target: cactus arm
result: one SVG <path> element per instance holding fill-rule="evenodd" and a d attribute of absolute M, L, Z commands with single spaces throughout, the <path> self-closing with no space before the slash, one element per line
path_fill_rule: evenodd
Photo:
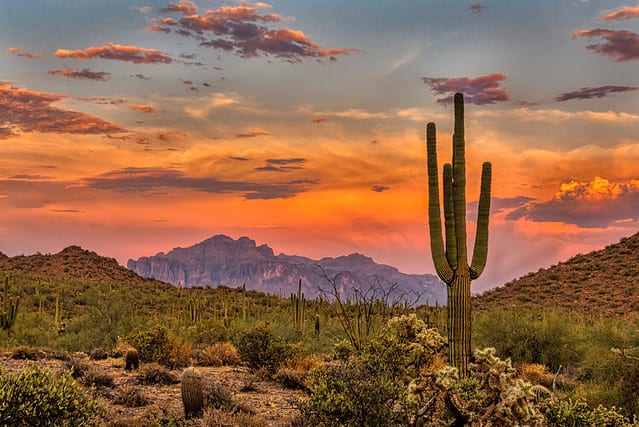
<path fill-rule="evenodd" d="M 453 146 L 453 184 L 454 204 L 455 226 L 455 233 L 457 248 L 457 268 L 468 268 L 467 251 L 467 247 L 466 240 L 467 236 L 466 229 L 466 196 L 465 194 L 466 184 L 464 126 L 463 119 L 464 115 L 463 96 L 458 92 L 454 97 L 455 121 L 454 125 Z"/>
<path fill-rule="evenodd" d="M 429 225 L 431 252 L 436 271 L 439 277 L 447 284 L 453 281 L 454 273 L 446 258 L 442 233 L 440 213 L 438 171 L 437 163 L 436 142 L 436 131 L 435 124 L 431 122 L 427 126 L 427 156 L 429 200 Z"/>
<path fill-rule="evenodd" d="M 446 238 L 446 256 L 449 264 L 454 271 L 457 267 L 457 246 L 455 235 L 455 222 L 454 209 L 453 186 L 453 171 L 451 163 L 445 163 L 443 171 L 443 185 L 444 207 L 445 228 Z"/>
<path fill-rule="evenodd" d="M 488 162 L 484 162 L 482 168 L 480 198 L 478 208 L 476 237 L 474 247 L 472 261 L 470 268 L 471 278 L 473 280 L 479 277 L 483 271 L 487 260 L 488 238 L 488 230 L 491 195 L 492 165 Z"/>

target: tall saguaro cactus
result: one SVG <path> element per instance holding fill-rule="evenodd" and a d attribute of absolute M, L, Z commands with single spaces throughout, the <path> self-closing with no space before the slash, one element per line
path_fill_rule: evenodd
<path fill-rule="evenodd" d="M 6 275 L 5 280 L 3 296 L 2 312 L 0 314 L 0 330 L 9 330 L 13 325 L 15 321 L 18 309 L 19 303 L 19 299 L 17 296 L 14 300 L 10 301 L 8 295 L 9 279 Z"/>
<path fill-rule="evenodd" d="M 466 179 L 463 94 L 457 92 L 454 97 L 455 118 L 453 140 L 453 161 L 444 165 L 443 172 L 443 180 L 445 243 L 442 235 L 436 145 L 436 128 L 433 122 L 427 124 L 427 155 L 429 198 L 429 226 L 432 256 L 438 276 L 447 284 L 448 308 L 448 330 L 449 356 L 451 365 L 457 367 L 461 376 L 466 376 L 471 350 L 471 308 L 470 287 L 471 281 L 479 277 L 483 271 L 487 260 L 489 211 L 490 211 L 491 165 L 488 161 L 483 163 L 475 242 L 471 265 L 468 265 L 466 221 Z"/>

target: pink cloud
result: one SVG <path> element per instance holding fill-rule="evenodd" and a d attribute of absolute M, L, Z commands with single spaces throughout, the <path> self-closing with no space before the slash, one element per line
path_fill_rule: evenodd
<path fill-rule="evenodd" d="M 52 104 L 65 98 L 67 96 L 51 93 L 34 91 L 14 86 L 9 83 L 0 82 L 0 115 L 3 119 L 5 129 L 10 126 L 11 134 L 4 130 L 3 134 L 11 136 L 15 134 L 14 129 L 24 132 L 46 132 L 57 133 L 90 134 L 115 133 L 125 131 L 121 127 L 98 117 L 53 106 Z"/>
<path fill-rule="evenodd" d="M 179 2 L 170 4 L 166 7 L 161 9 L 161 12 L 168 13 L 176 12 L 178 13 L 182 13 L 186 15 L 192 15 L 198 13 L 198 8 L 193 2 L 186 0 L 180 0 Z"/>
<path fill-rule="evenodd" d="M 594 29 L 592 30 L 582 30 L 575 32 L 572 36 L 573 39 L 584 38 L 600 38 L 604 40 L 600 43 L 587 45 L 586 49 L 611 58 L 617 62 L 626 62 L 639 60 L 639 35 L 633 32 L 624 30 L 620 31 L 616 31 L 603 29 Z"/>
<path fill-rule="evenodd" d="M 482 3 L 474 3 L 470 5 L 469 8 L 473 13 L 481 13 L 486 7 L 487 6 L 480 4 Z"/>
<path fill-rule="evenodd" d="M 110 73 L 101 71 L 97 72 L 92 71 L 86 68 L 80 70 L 74 69 L 67 68 L 63 69 L 51 70 L 47 74 L 53 75 L 57 75 L 75 79 L 88 79 L 93 80 L 106 81 Z"/>
<path fill-rule="evenodd" d="M 273 13 L 262 13 L 263 9 L 271 8 L 269 4 L 263 3 L 251 6 L 245 4 L 237 6 L 222 6 L 199 14 L 195 13 L 187 14 L 183 11 L 191 2 L 181 2 L 177 4 L 172 4 L 170 8 L 172 12 L 184 13 L 184 16 L 176 20 L 172 18 L 156 19 L 149 21 L 154 25 L 146 30 L 153 32 L 172 32 L 197 39 L 200 45 L 230 52 L 245 58 L 264 56 L 273 56 L 291 63 L 297 63 L 309 58 L 336 60 L 336 55 L 347 55 L 360 50 L 350 48 L 325 48 L 317 44 L 304 32 L 276 26 L 287 20 L 281 16 Z"/>
<path fill-rule="evenodd" d="M 573 91 L 560 94 L 555 99 L 556 101 L 561 102 L 575 99 L 579 100 L 595 98 L 601 98 L 607 96 L 612 93 L 626 92 L 639 90 L 639 87 L 617 86 L 607 85 L 609 86 L 595 87 L 586 87 Z"/>
<path fill-rule="evenodd" d="M 109 43 L 104 45 L 77 50 L 57 49 L 54 55 L 61 58 L 70 58 L 80 60 L 86 60 L 96 58 L 132 62 L 137 64 L 142 63 L 150 64 L 165 63 L 169 63 L 173 60 L 166 54 L 154 49 L 148 49 L 130 45 L 126 46 L 113 43 Z"/>
<path fill-rule="evenodd" d="M 598 20 L 604 21 L 625 20 L 633 19 L 635 18 L 639 18 L 639 7 L 622 7 L 614 11 L 601 16 Z"/>
<path fill-rule="evenodd" d="M 429 78 L 423 77 L 422 80 L 431 87 L 431 89 L 436 95 L 445 96 L 437 100 L 438 103 L 446 105 L 453 103 L 454 92 L 462 92 L 464 95 L 464 100 L 468 103 L 479 105 L 492 104 L 510 100 L 510 96 L 507 91 L 500 86 L 502 81 L 507 78 L 504 74 L 498 73 L 482 76 L 473 79 L 464 77 L 460 78 Z"/>

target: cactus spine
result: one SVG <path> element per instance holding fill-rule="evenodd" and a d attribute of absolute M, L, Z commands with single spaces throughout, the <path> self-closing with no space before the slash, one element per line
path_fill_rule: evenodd
<path fill-rule="evenodd" d="M 185 418 L 189 419 L 195 417 L 201 417 L 203 413 L 204 400 L 203 393 L 203 385 L 201 373 L 195 367 L 190 367 L 185 369 L 182 375 L 181 386 L 181 391 L 185 414 Z"/>
<path fill-rule="evenodd" d="M 488 243 L 488 226 L 490 206 L 490 194 L 492 170 L 489 162 L 483 162 L 475 244 L 471 264 L 468 265 L 466 222 L 466 180 L 463 94 L 455 93 L 454 100 L 455 121 L 453 139 L 453 162 L 445 164 L 443 170 L 443 182 L 445 233 L 445 245 L 442 237 L 436 145 L 436 128 L 433 122 L 427 124 L 427 152 L 429 203 L 429 226 L 432 256 L 438 276 L 447 284 L 448 306 L 448 332 L 449 356 L 451 365 L 458 368 L 461 377 L 466 376 L 471 348 L 471 313 L 470 282 L 481 275 L 486 264 Z"/>
<path fill-rule="evenodd" d="M 8 293 L 9 281 L 9 277 L 6 275 L 5 280 L 3 296 L 3 301 L 2 312 L 0 316 L 0 329 L 9 331 L 13 325 L 15 321 L 17 314 L 19 303 L 19 298 L 9 301 Z"/>

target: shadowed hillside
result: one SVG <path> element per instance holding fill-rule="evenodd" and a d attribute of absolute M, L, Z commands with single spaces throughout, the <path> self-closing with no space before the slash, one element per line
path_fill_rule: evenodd
<path fill-rule="evenodd" d="M 611 316 L 631 315 L 639 311 L 639 233 L 630 237 L 621 239 L 619 243 L 610 245 L 603 249 L 583 255 L 579 254 L 566 261 L 534 273 L 530 273 L 503 286 L 489 291 L 474 299 L 474 309 L 481 311 L 491 310 L 498 307 L 519 306 L 552 308 L 557 307 L 596 315 Z"/>

